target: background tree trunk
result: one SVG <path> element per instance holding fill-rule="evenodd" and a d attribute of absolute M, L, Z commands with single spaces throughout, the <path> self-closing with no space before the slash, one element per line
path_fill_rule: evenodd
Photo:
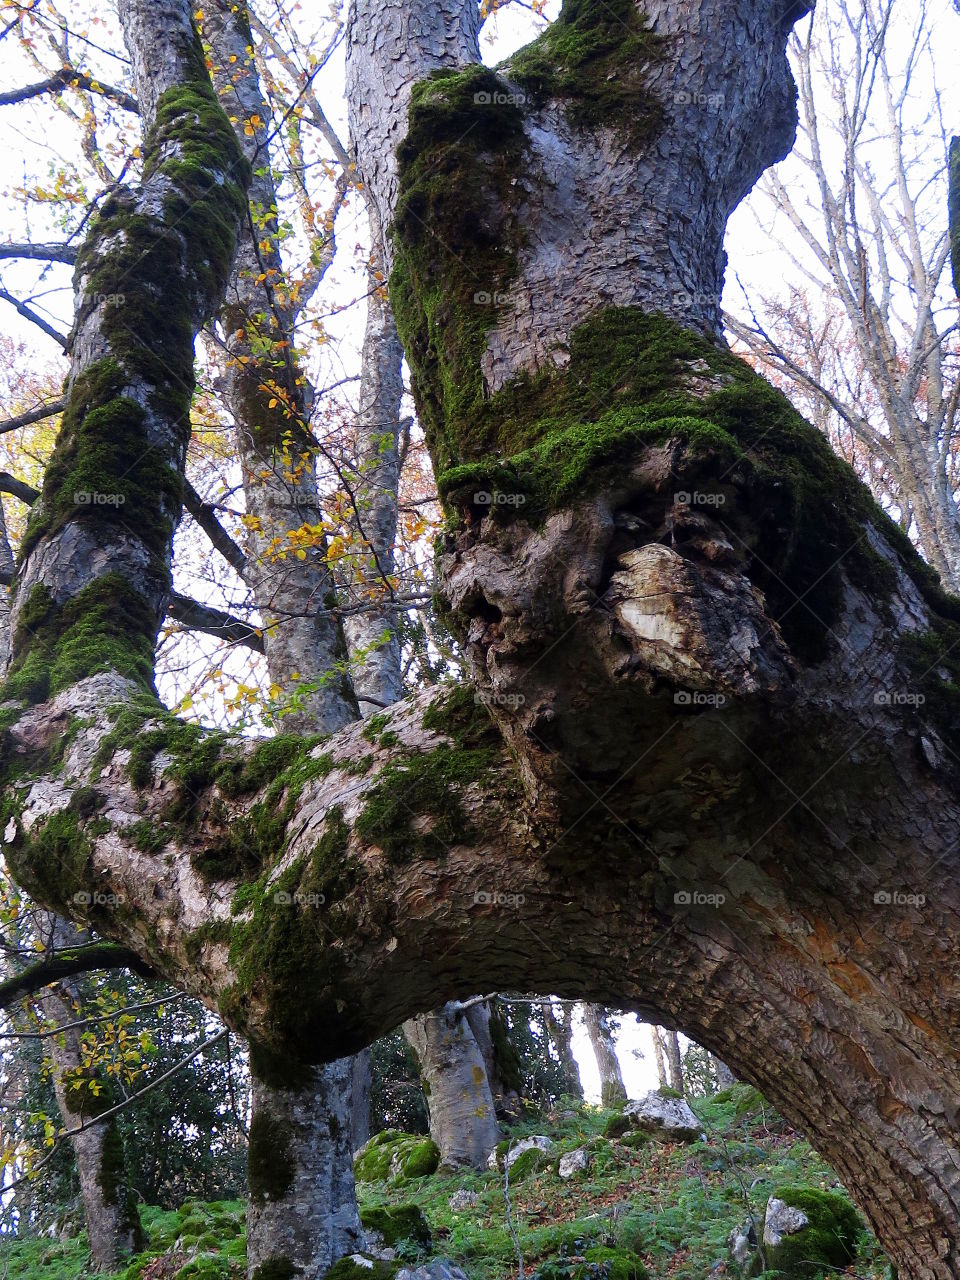
<path fill-rule="evenodd" d="M 678 1035 L 676 1031 L 668 1028 L 661 1028 L 660 1033 L 663 1038 L 664 1048 L 669 1078 L 669 1086 L 681 1094 L 685 1092 L 682 1064 Z"/>
<path fill-rule="evenodd" d="M 573 1099 L 582 1099 L 584 1095 L 578 1066 L 572 1051 L 572 1029 L 573 1003 L 560 1001 L 558 1005 L 561 1017 L 557 1017 L 557 1007 L 552 999 L 541 1001 L 541 1010 L 545 1025 L 562 1071 L 566 1091 Z"/>
<path fill-rule="evenodd" d="M 50 1037 L 46 1044 L 53 1064 L 52 1077 L 55 1095 L 66 1130 L 83 1129 L 69 1138 L 76 1162 L 91 1255 L 98 1271 L 116 1271 L 124 1258 L 143 1249 L 145 1241 L 136 1204 L 127 1179 L 122 1140 L 115 1117 L 97 1122 L 96 1116 L 119 1100 L 107 1077 L 85 1065 L 80 1031 L 72 1028 Z M 34 1002 L 41 1017 L 57 1027 L 76 1022 L 81 1001 L 74 983 L 65 982 L 45 990 Z M 89 942 L 89 935 L 53 913 L 39 912 L 37 920 L 44 938 L 52 950 L 68 949 Z"/>
<path fill-rule="evenodd" d="M 496 1007 L 496 996 L 493 1001 L 469 1002 L 465 1014 L 481 1053 L 497 1117 L 502 1121 L 515 1121 L 522 1112 L 521 1092 L 523 1083 L 518 1056 L 509 1041 L 506 1026 Z"/>
<path fill-rule="evenodd" d="M 607 1011 L 596 1005 L 585 1003 L 582 1007 L 584 1020 L 597 1063 L 601 1084 L 601 1102 L 603 1106 L 612 1106 L 626 1101 L 627 1097 Z"/>
<path fill-rule="evenodd" d="M 484 1169 L 487 1158 L 501 1137 L 483 1057 L 468 1021 L 456 1003 L 452 1002 L 437 1011 L 404 1022 L 404 1031 L 418 1059 L 429 1112 L 431 1137 L 440 1149 L 441 1165 L 450 1168 L 465 1166 Z"/>
<path fill-rule="evenodd" d="M 669 1085 L 663 1041 L 661 1037 L 661 1028 L 651 1024 L 650 1029 L 654 1050 L 660 1088 L 665 1088 Z"/>

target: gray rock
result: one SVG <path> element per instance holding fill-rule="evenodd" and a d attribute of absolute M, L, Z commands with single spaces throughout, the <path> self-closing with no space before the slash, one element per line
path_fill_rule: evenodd
<path fill-rule="evenodd" d="M 744 1224 L 733 1229 L 728 1236 L 728 1244 L 733 1259 L 741 1269 L 745 1269 L 756 1247 L 757 1240 L 753 1218 L 749 1216 Z"/>
<path fill-rule="evenodd" d="M 580 1147 L 561 1156 L 558 1168 L 559 1178 L 566 1180 L 589 1168 L 593 1159 L 592 1153 L 585 1147 Z"/>
<path fill-rule="evenodd" d="M 553 1139 L 542 1135 L 535 1135 L 519 1141 L 510 1148 L 505 1157 L 506 1167 L 511 1167 L 526 1151 L 536 1149 L 543 1153 L 551 1151 L 555 1145 Z"/>
<path fill-rule="evenodd" d="M 764 1222 L 763 1239 L 764 1244 L 773 1247 L 779 1246 L 784 1236 L 794 1235 L 809 1225 L 809 1219 L 803 1211 L 775 1197 L 771 1197 L 767 1203 Z"/>
<path fill-rule="evenodd" d="M 449 1198 L 449 1206 L 452 1211 L 459 1212 L 472 1207 L 477 1203 L 479 1197 L 477 1192 L 466 1189 L 459 1189 Z"/>
<path fill-rule="evenodd" d="M 397 1274 L 394 1280 L 470 1280 L 465 1272 L 457 1265 L 446 1259 L 436 1259 L 425 1264 L 412 1268 L 402 1268 Z"/>
<path fill-rule="evenodd" d="M 664 1141 L 677 1142 L 696 1142 L 702 1135 L 702 1126 L 684 1099 L 663 1096 L 657 1091 L 651 1091 L 642 1099 L 628 1103 L 622 1112 L 634 1129 L 642 1130 Z"/>

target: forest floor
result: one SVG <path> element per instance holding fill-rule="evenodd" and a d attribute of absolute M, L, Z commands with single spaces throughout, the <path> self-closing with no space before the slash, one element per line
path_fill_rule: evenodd
<path fill-rule="evenodd" d="M 598 1248 L 638 1255 L 652 1280 L 734 1280 L 738 1273 L 727 1248 L 728 1234 L 752 1213 L 761 1223 L 767 1198 L 784 1185 L 818 1191 L 843 1190 L 832 1171 L 749 1086 L 738 1086 L 716 1099 L 690 1099 L 707 1139 L 687 1144 L 645 1143 L 633 1149 L 603 1135 L 613 1113 L 585 1104 L 517 1125 L 509 1133 L 513 1140 L 540 1133 L 556 1143 L 544 1168 L 530 1168 L 508 1188 L 515 1239 L 508 1220 L 502 1172 L 438 1174 L 401 1182 L 361 1183 L 357 1188 L 362 1211 L 414 1203 L 421 1209 L 432 1231 L 432 1254 L 457 1261 L 474 1280 L 505 1280 L 518 1276 L 518 1245 L 525 1277 L 610 1276 L 621 1274 L 608 1263 L 584 1264 L 584 1253 L 601 1258 Z M 241 1280 L 246 1262 L 242 1202 L 190 1202 L 175 1211 L 144 1207 L 141 1215 L 150 1246 L 117 1276 L 125 1280 Z M 68 1239 L 35 1238 L 0 1242 L 0 1274 L 7 1280 L 77 1280 L 92 1273 L 84 1234 Z M 884 1280 L 890 1271 L 874 1237 L 864 1228 L 855 1262 L 842 1274 L 862 1280 Z M 564 1181 L 555 1171 L 556 1156 L 588 1143 L 594 1161 L 588 1170 Z M 410 1264 L 428 1255 L 422 1245 L 402 1239 L 396 1255 Z M 453 1211 L 448 1202 L 458 1189 L 476 1193 L 475 1204 Z"/>

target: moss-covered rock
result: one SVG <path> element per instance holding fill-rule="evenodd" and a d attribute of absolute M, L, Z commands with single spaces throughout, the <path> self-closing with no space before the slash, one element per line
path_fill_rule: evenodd
<path fill-rule="evenodd" d="M 740 1116 L 769 1106 L 760 1091 L 750 1084 L 739 1081 L 714 1095 L 711 1101 L 725 1106 L 733 1105 L 735 1115 Z"/>
<path fill-rule="evenodd" d="M 355 1176 L 358 1182 L 404 1181 L 429 1175 L 437 1171 L 440 1159 L 439 1148 L 431 1139 L 422 1135 L 413 1135 L 397 1130 L 387 1130 L 373 1136 L 356 1156 L 354 1164 Z"/>
<path fill-rule="evenodd" d="M 783 1280 L 812 1280 L 841 1271 L 854 1261 L 863 1224 L 853 1205 L 840 1193 L 796 1186 L 782 1186 L 775 1191 L 768 1202 L 764 1233 L 764 1251 L 767 1273 L 775 1274 Z M 801 1230 L 780 1237 L 779 1243 L 770 1243 L 771 1204 L 777 1200 L 790 1208 L 799 1210 L 807 1217 L 808 1225 Z M 754 1260 L 752 1274 L 759 1275 L 763 1264 L 758 1256 Z"/>
<path fill-rule="evenodd" d="M 396 1274 L 401 1264 L 368 1258 L 364 1255 L 349 1255 L 336 1263 L 324 1273 L 323 1280 L 388 1280 Z M 362 1261 L 354 1261 L 358 1257 Z"/>
<path fill-rule="evenodd" d="M 409 1240 L 429 1249 L 432 1239 L 429 1225 L 419 1206 L 413 1203 L 406 1203 L 392 1206 L 363 1206 L 360 1210 L 361 1222 L 365 1230 L 378 1233 L 386 1247 L 392 1247 L 402 1240 Z"/>

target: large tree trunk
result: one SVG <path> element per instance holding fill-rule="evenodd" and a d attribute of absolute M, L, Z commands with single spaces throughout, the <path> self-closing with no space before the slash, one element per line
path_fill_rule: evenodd
<path fill-rule="evenodd" d="M 625 1101 L 627 1096 L 607 1012 L 599 1006 L 586 1003 L 583 1007 L 584 1021 L 597 1063 L 601 1085 L 601 1101 L 603 1106 L 611 1106 Z"/>
<path fill-rule="evenodd" d="M 46 1041 L 53 1067 L 52 1078 L 57 1103 L 74 1152 L 91 1255 L 97 1270 L 114 1272 L 123 1259 L 143 1248 L 144 1239 L 136 1204 L 127 1180 L 121 1136 L 115 1118 L 96 1119 L 119 1100 L 108 1079 L 86 1065 L 79 1031 L 69 1025 L 77 1021 L 78 995 L 72 982 L 46 989 L 34 1002 L 42 1018 L 65 1030 Z M 42 911 L 37 918 L 46 944 L 56 950 L 69 949 L 90 940 L 86 934 L 64 920 Z"/>
<path fill-rule="evenodd" d="M 431 1136 L 439 1148 L 442 1165 L 448 1168 L 463 1166 L 481 1169 L 500 1138 L 495 1109 L 482 1054 L 466 1017 L 454 1001 L 435 1011 L 407 1021 L 403 1029 L 418 1060 L 428 1108 Z"/>
<path fill-rule="evenodd" d="M 247 1261 L 251 1280 L 275 1280 L 279 1277 L 315 1280 L 340 1257 L 364 1247 L 354 1191 L 352 1131 L 352 1057 L 304 1072 L 301 1079 L 292 1078 L 290 1062 L 258 1062 L 256 1053 L 251 1058 L 251 1118 L 248 1162 Z"/>
<path fill-rule="evenodd" d="M 522 1113 L 521 1095 L 523 1086 L 520 1060 L 509 1039 L 506 1023 L 495 996 L 493 1002 L 476 1000 L 470 1002 L 465 1014 L 481 1054 L 497 1117 L 504 1121 L 516 1121 Z"/>
<path fill-rule="evenodd" d="M 600 44 L 626 63 L 588 68 L 609 97 L 600 109 L 573 73 L 550 79 L 556 53 L 506 69 L 526 86 L 472 68 L 419 87 L 402 155 L 413 81 L 476 56 L 474 6 L 382 4 L 361 0 L 351 21 L 350 84 L 367 86 L 358 138 L 360 173 L 388 218 L 402 191 L 393 242 L 398 321 L 452 524 L 439 560 L 441 587 L 490 718 L 469 688 L 431 690 L 397 707 L 374 744 L 352 723 L 321 744 L 231 742 L 186 732 L 147 698 L 149 654 L 166 593 L 171 507 L 154 477 L 139 490 L 137 530 L 95 504 L 76 513 L 69 452 L 58 446 L 20 572 L 9 697 L 29 702 L 5 732 L 4 856 L 34 896 L 126 942 L 266 1049 L 315 1062 L 340 1058 L 404 1019 L 478 990 L 549 990 L 677 1026 L 762 1090 L 836 1168 L 906 1279 L 958 1280 L 959 908 L 954 703 L 957 604 L 938 595 L 914 554 L 817 436 L 710 335 L 716 304 L 678 299 L 719 293 L 725 218 L 762 169 L 790 146 L 796 117 L 783 44 L 801 5 L 661 0 L 648 9 L 662 41 L 652 50 L 626 5 Z M 103 329 L 102 280 L 89 284 L 73 354 L 80 371 L 95 347 L 137 364 L 124 383 L 166 465 L 181 458 L 183 398 L 174 413 L 164 373 Z M 164 348 L 180 361 L 223 281 L 218 271 L 175 255 L 146 286 L 133 271 L 116 310 L 165 307 L 183 328 Z M 162 197 L 186 178 L 147 135 L 142 235 L 172 251 Z M 170 2 L 155 33 L 123 12 L 139 78 L 149 49 L 171 86 L 200 72 L 170 41 Z M 112 260 L 125 233 L 105 218 L 82 256 Z M 113 406 L 116 391 L 73 379 L 71 409 Z M 276 895 L 324 895 L 325 931 Z M 238 830 L 253 834 L 259 863 L 243 872 L 227 855 Z M 93 882 L 124 900 L 74 903 L 76 888 Z M 228 144 L 212 114 L 200 168 Z M 213 182 L 204 198 L 233 218 L 230 184 Z M 563 19 L 605 24 L 606 6 L 580 5 Z M 85 785 L 104 799 L 96 821 L 72 797 Z M 164 834 L 163 850 L 136 838 L 145 821 Z M 157 95 L 137 90 L 149 122 Z M 508 291 L 512 309 L 487 303 Z"/>
<path fill-rule="evenodd" d="M 565 1083 L 565 1091 L 573 1098 L 582 1099 L 584 1095 L 578 1065 L 572 1051 L 572 1029 L 573 1005 L 569 1002 L 560 1002 L 562 1018 L 558 1018 L 552 998 L 541 1002 L 541 1013 L 555 1053 L 559 1062 Z"/>

